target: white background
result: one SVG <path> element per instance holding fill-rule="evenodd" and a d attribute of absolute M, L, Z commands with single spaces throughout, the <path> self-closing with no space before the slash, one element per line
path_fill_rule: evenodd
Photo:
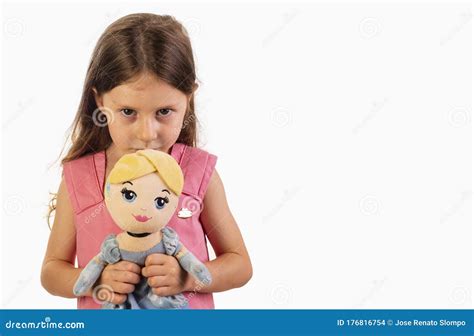
<path fill-rule="evenodd" d="M 229 203 L 242 231 L 253 262 L 254 276 L 245 287 L 214 295 L 217 308 L 472 308 L 472 128 L 472 10 L 470 5 L 393 4 L 253 3 L 234 4 L 198 3 L 92 3 L 74 4 L 3 4 L 2 119 L 3 164 L 1 266 L 2 308 L 76 308 L 75 300 L 51 296 L 40 285 L 40 272 L 49 233 L 45 218 L 50 192 L 58 191 L 61 169 L 57 163 L 49 167 L 58 157 L 77 108 L 88 63 L 96 41 L 107 26 L 120 17 L 137 11 L 173 15 L 186 26 L 191 36 L 201 85 L 197 97 L 198 115 L 202 123 L 201 147 L 219 156 L 217 167 L 226 187 Z"/>

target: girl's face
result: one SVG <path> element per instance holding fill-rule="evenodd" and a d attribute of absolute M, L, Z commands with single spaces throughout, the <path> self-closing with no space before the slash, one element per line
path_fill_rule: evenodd
<path fill-rule="evenodd" d="M 189 98 L 184 93 L 161 80 L 151 73 L 145 72 L 135 77 L 128 82 L 118 86 L 100 96 L 94 91 L 97 105 L 107 117 L 107 126 L 113 142 L 113 150 L 120 156 L 142 149 L 153 149 L 168 152 L 171 147 L 177 140 L 181 131 Z"/>
<path fill-rule="evenodd" d="M 122 230 L 134 233 L 150 233 L 158 231 L 168 223 L 177 208 L 179 197 L 169 189 L 156 172 L 145 175 L 136 179 L 117 184 L 111 184 L 107 185 L 105 195 L 105 200 L 107 208 L 113 219 Z"/>

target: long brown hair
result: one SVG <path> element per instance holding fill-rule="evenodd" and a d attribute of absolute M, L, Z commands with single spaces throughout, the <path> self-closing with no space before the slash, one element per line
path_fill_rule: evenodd
<path fill-rule="evenodd" d="M 78 110 L 70 129 L 70 136 L 71 146 L 65 156 L 61 161 L 61 165 L 89 154 L 104 150 L 112 143 L 108 128 L 100 124 L 107 117 L 98 108 L 94 96 L 93 87 L 99 95 L 105 93 L 145 71 L 155 74 L 159 78 L 188 96 L 189 100 L 182 128 L 177 141 L 193 147 L 197 145 L 197 120 L 194 108 L 194 92 L 197 88 L 195 66 L 192 49 L 189 37 L 184 27 L 172 16 L 147 13 L 139 13 L 125 16 L 112 23 L 104 32 L 99 39 L 93 52 L 87 72 Z M 51 214 L 55 209 L 56 194 L 50 202 L 47 219 L 49 224 Z"/>

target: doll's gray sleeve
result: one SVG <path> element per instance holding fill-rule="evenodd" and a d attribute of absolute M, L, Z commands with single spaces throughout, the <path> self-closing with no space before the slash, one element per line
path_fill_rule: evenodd
<path fill-rule="evenodd" d="M 208 285 L 212 282 L 212 278 L 210 273 L 206 266 L 200 261 L 188 250 L 183 254 L 176 258 L 184 270 L 185 270 L 192 275 L 198 280 L 204 284 Z M 162 229 L 163 237 L 163 242 L 165 246 L 166 254 L 176 256 L 181 249 L 184 245 L 179 241 L 179 238 L 176 232 L 170 228 L 166 227 Z"/>
<path fill-rule="evenodd" d="M 108 235 L 105 239 L 102 244 L 100 253 L 91 260 L 81 272 L 74 286 L 73 291 L 74 295 L 79 296 L 84 295 L 95 283 L 100 276 L 103 270 L 107 264 L 113 264 L 117 262 L 121 259 L 120 251 L 118 245 L 115 235 Z"/>

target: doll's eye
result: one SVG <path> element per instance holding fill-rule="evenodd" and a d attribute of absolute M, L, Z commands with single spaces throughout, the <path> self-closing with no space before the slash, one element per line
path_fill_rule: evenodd
<path fill-rule="evenodd" d="M 134 202 L 137 197 L 137 195 L 134 191 L 123 188 L 121 191 L 122 195 L 124 200 L 131 203 L 132 202 Z"/>
<path fill-rule="evenodd" d="M 169 202 L 169 199 L 166 197 L 157 197 L 155 200 L 155 207 L 158 209 L 163 209 L 165 205 L 165 204 Z"/>

